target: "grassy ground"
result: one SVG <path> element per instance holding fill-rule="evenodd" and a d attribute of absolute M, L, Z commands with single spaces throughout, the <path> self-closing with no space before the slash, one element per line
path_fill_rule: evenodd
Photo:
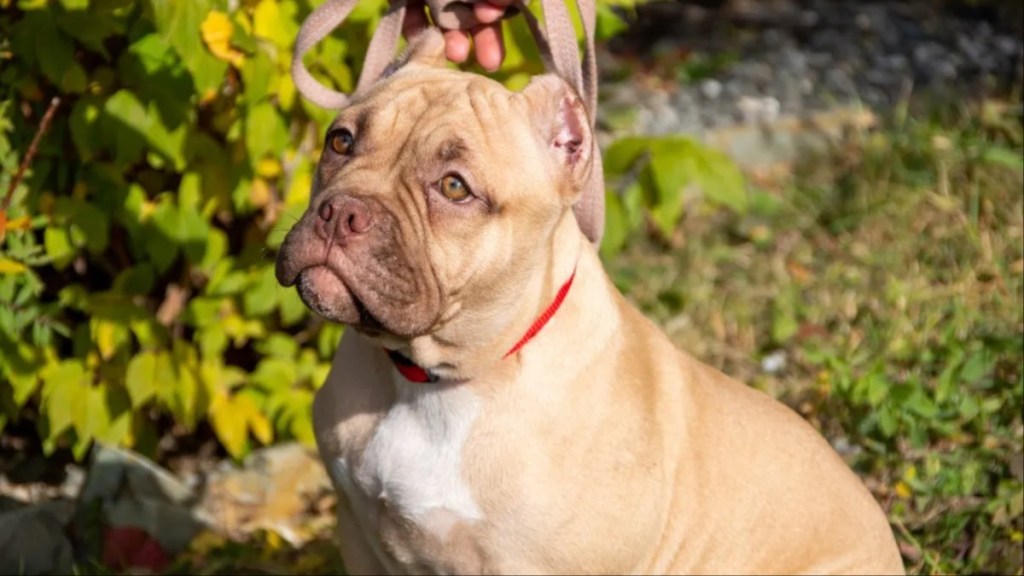
<path fill-rule="evenodd" d="M 853 134 L 827 158 L 809 159 L 788 184 L 761 187 L 754 212 L 743 217 L 690 211 L 668 251 L 641 242 L 607 264 L 622 289 L 684 349 L 738 377 L 783 399 L 817 426 L 860 474 L 889 513 L 910 573 L 1021 573 L 1024 553 L 1024 460 L 1021 410 L 1024 405 L 1022 279 L 1024 271 L 1024 186 L 1020 111 L 993 104 L 894 121 L 873 134 Z"/>
<path fill-rule="evenodd" d="M 620 287 L 684 349 L 792 405 L 823 432 L 863 478 L 888 512 L 910 573 L 1022 573 L 1024 529 L 1024 371 L 1024 193 L 1021 112 L 990 104 L 943 114 L 896 118 L 885 128 L 869 134 L 853 134 L 828 157 L 808 159 L 787 182 L 758 186 L 754 210 L 743 216 L 690 209 L 675 238 L 660 244 L 637 237 L 626 251 L 606 263 Z M 204 538 L 173 570 L 200 574 L 338 573 L 339 561 L 327 535 L 304 550 L 291 550 L 270 534 L 243 545 Z"/>

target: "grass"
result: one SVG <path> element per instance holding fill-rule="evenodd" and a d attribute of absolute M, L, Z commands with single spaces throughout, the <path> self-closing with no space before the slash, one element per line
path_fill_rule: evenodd
<path fill-rule="evenodd" d="M 1024 304 L 1024 186 L 1020 111 L 992 102 L 974 108 L 894 120 L 881 131 L 851 135 L 827 158 L 808 159 L 789 182 L 759 188 L 752 211 L 744 216 L 691 210 L 667 250 L 641 240 L 607 264 L 619 286 L 683 348 L 737 377 L 782 399 L 817 426 L 860 474 L 887 511 L 910 573 L 1021 573 L 1024 550 L 1024 426 L 1020 415 L 1024 399 Z"/>
<path fill-rule="evenodd" d="M 877 132 L 852 134 L 826 158 L 809 158 L 787 182 L 758 186 L 751 211 L 744 215 L 691 209 L 668 245 L 638 234 L 624 252 L 606 261 L 617 283 L 681 348 L 790 404 L 820 430 L 863 478 L 888 513 L 909 573 L 1022 573 L 1024 529 L 1024 303 L 1024 176 L 1020 109 L 991 103 L 941 114 L 899 117 Z M 205 574 L 336 574 L 341 567 L 329 533 L 302 550 L 293 550 L 272 534 L 261 534 L 242 544 L 207 537 L 171 567 L 174 572 Z"/>

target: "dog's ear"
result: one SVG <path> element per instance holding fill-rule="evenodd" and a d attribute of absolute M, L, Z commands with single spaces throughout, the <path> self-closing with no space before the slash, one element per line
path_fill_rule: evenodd
<path fill-rule="evenodd" d="M 570 202 L 575 202 L 592 171 L 594 140 L 590 122 L 583 101 L 567 83 L 557 76 L 550 74 L 533 77 L 521 94 L 528 100 L 533 124 L 559 166 L 566 171 L 571 183 Z"/>

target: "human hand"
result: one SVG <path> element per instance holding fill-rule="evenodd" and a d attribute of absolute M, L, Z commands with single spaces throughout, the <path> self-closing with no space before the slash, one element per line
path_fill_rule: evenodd
<path fill-rule="evenodd" d="M 453 62 L 462 63 L 468 58 L 471 45 L 475 48 L 476 60 L 485 70 L 493 72 L 498 69 L 505 56 L 505 49 L 501 25 L 501 20 L 507 7 L 513 4 L 515 0 L 479 0 L 473 4 L 474 15 L 481 25 L 471 30 L 443 30 L 446 46 L 446 57 Z M 410 0 L 406 17 L 403 23 L 403 33 L 408 39 L 428 26 L 428 22 L 424 0 Z"/>

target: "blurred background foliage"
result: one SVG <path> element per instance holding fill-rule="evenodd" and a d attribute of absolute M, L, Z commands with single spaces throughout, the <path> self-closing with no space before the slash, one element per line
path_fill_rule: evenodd
<path fill-rule="evenodd" d="M 124 445 L 154 456 L 162 434 L 187 434 L 207 424 L 230 455 L 242 458 L 254 445 L 292 438 L 311 443 L 310 404 L 314 390 L 323 380 L 342 328 L 313 319 L 293 291 L 279 288 L 273 274 L 273 251 L 305 206 L 324 131 L 334 113 L 309 104 L 298 95 L 290 77 L 290 58 L 298 28 L 316 3 L 305 0 L 248 0 L 230 4 L 222 0 L 5 0 L 0 18 L 0 163 L 0 384 L 0 430 L 13 423 L 35 425 L 46 453 L 68 446 L 80 460 L 94 439 Z M 605 253 L 613 253 L 650 212 L 667 234 L 681 215 L 683 185 L 705 172 L 730 205 L 740 205 L 744 191 L 740 174 L 723 156 L 687 140 L 630 139 L 609 156 L 610 177 L 639 168 L 645 174 L 621 197 L 610 193 L 610 231 Z M 386 0 L 362 0 L 339 32 L 319 44 L 307 58 L 314 75 L 343 91 L 351 91 L 370 36 Z M 508 26 L 508 55 L 498 79 L 517 90 L 543 68 L 522 18 Z M 15 176 L 52 103 L 52 120 L 21 183 Z M 604 1 L 598 11 L 598 37 L 607 39 L 625 26 Z"/>

